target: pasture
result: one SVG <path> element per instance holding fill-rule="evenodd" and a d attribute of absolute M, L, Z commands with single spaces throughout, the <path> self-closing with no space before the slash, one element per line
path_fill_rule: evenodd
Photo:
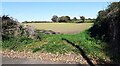
<path fill-rule="evenodd" d="M 80 32 L 89 28 L 94 24 L 92 23 L 23 23 L 24 25 L 28 25 L 33 27 L 37 29 L 44 30 L 51 30 L 55 32 L 59 32 L 65 34 L 75 34 Z"/>

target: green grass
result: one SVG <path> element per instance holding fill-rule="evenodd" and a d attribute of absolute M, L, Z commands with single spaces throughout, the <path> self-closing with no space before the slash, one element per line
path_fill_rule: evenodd
<path fill-rule="evenodd" d="M 79 46 L 85 51 L 87 55 L 91 55 L 89 56 L 97 59 L 106 59 L 108 58 L 104 52 L 103 50 L 105 46 L 105 43 L 101 41 L 90 37 L 89 32 L 85 31 L 83 32 L 82 32 L 79 34 L 74 34 L 68 35 L 70 34 L 65 34 L 61 35 L 63 34 L 57 35 L 44 35 L 44 39 L 38 44 L 40 45 L 36 47 L 32 47 L 32 51 L 35 52 L 45 52 L 57 54 L 56 53 L 62 54 L 70 52 L 78 53 L 78 50 L 74 47 L 70 45 L 70 44 L 65 41 L 62 40 L 62 38 L 68 39 L 70 41 Z M 44 43 L 45 41 L 45 45 Z"/>
<path fill-rule="evenodd" d="M 8 40 L 3 40 L 2 44 L 2 48 L 5 49 L 16 50 L 14 51 L 19 50 L 20 50 L 20 46 L 21 48 L 24 44 L 25 45 L 36 42 L 37 41 L 30 39 L 32 38 L 28 38 L 23 36 L 18 36 L 20 37 L 12 37 Z"/>
<path fill-rule="evenodd" d="M 56 54 L 57 53 L 61 54 L 68 53 L 74 50 L 72 47 L 66 44 L 56 44 L 50 43 L 52 44 L 46 44 L 38 48 L 33 49 L 33 52 L 42 51 L 47 51 L 45 52 Z M 72 49 L 71 50 L 71 48 L 72 48 Z"/>

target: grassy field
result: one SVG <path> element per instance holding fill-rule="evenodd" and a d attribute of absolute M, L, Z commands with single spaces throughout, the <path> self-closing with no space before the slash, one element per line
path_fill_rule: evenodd
<path fill-rule="evenodd" d="M 55 32 L 59 32 L 65 34 L 75 34 L 80 32 L 89 28 L 94 24 L 92 23 L 24 23 L 24 25 L 28 25 L 32 26 L 37 29 L 47 30 L 51 30 Z"/>

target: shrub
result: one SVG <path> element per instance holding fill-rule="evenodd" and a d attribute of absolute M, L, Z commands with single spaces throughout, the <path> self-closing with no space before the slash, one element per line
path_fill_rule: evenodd
<path fill-rule="evenodd" d="M 107 9 L 99 11 L 98 16 L 93 26 L 90 30 L 91 31 L 91 35 L 94 37 L 96 37 L 106 42 L 107 42 L 108 46 L 108 47 L 105 48 L 107 52 L 107 53 L 115 63 L 118 62 L 120 63 L 120 59 L 119 61 L 120 57 L 119 58 L 120 54 L 120 50 L 119 52 L 120 48 L 119 49 L 120 45 L 120 2 L 114 2 L 110 4 Z"/>
<path fill-rule="evenodd" d="M 36 31 L 32 26 L 28 26 L 28 25 L 25 27 L 22 25 L 16 20 L 11 17 L 8 16 L 8 15 L 4 15 L 1 17 L 2 21 L 2 33 L 1 31 L 3 40 L 7 40 L 14 36 L 20 36 L 24 35 L 24 36 L 34 39 L 38 39 L 36 38 L 37 36 L 37 32 L 34 31 Z"/>
<path fill-rule="evenodd" d="M 120 38 L 119 34 L 120 30 L 120 25 L 119 27 L 120 23 L 118 22 L 120 22 L 119 18 L 120 20 L 120 10 L 119 5 L 120 7 L 120 2 L 114 2 L 110 5 L 109 5 L 108 9 L 99 11 L 98 16 L 95 22 L 93 27 L 91 28 L 91 32 L 92 36 L 97 36 L 102 39 L 108 41 L 112 41 L 110 40 L 116 39 L 117 41 L 120 40 L 119 38 Z"/>

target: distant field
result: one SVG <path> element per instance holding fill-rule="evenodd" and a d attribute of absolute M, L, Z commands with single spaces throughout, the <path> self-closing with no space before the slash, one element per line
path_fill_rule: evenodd
<path fill-rule="evenodd" d="M 24 23 L 24 25 L 28 25 L 32 26 L 37 29 L 47 30 L 51 30 L 57 32 L 59 32 L 65 34 L 75 34 L 80 32 L 89 28 L 94 24 L 92 23 Z"/>

